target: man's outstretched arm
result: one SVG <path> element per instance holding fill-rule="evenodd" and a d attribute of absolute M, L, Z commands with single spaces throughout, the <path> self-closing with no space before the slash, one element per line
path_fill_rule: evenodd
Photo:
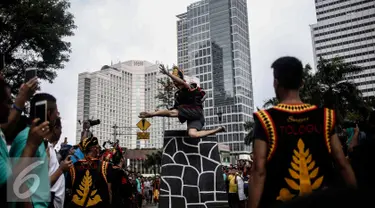
<path fill-rule="evenodd" d="M 347 185 L 352 187 L 356 187 L 357 184 L 354 172 L 349 162 L 346 158 L 343 152 L 341 145 L 341 143 L 336 133 L 331 138 L 331 153 L 335 162 L 337 166 Z"/>
<path fill-rule="evenodd" d="M 250 179 L 249 184 L 249 195 L 248 208 L 257 208 L 259 205 L 263 191 L 266 177 L 266 170 L 267 152 L 268 148 L 267 143 L 263 140 L 259 139 L 255 139 L 254 143 L 254 147 L 253 156 L 254 154 L 253 168 Z"/>

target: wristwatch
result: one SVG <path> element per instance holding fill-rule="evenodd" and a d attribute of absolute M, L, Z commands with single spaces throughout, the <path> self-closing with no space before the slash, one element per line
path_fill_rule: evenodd
<path fill-rule="evenodd" d="M 12 109 L 14 109 L 20 113 L 22 113 L 24 110 L 18 107 L 14 104 L 12 104 Z"/>

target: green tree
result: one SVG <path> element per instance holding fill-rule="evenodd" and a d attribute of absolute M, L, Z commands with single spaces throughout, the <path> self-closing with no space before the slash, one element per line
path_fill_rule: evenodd
<path fill-rule="evenodd" d="M 156 176 L 157 172 L 157 168 L 161 166 L 162 152 L 160 151 L 155 152 L 157 153 L 153 152 L 152 154 L 148 154 L 146 155 L 146 159 L 144 163 L 145 166 L 149 169 L 151 168 Z"/>
<path fill-rule="evenodd" d="M 0 58 L 6 62 L 2 72 L 5 78 L 10 84 L 12 88 L 12 92 L 16 93 L 24 80 L 25 73 L 25 69 L 29 67 L 38 67 L 38 78 L 52 82 L 56 76 L 56 70 L 63 68 L 65 63 L 69 60 L 69 54 L 71 51 L 71 44 L 63 38 L 74 35 L 73 31 L 76 27 L 73 21 L 74 17 L 68 10 L 70 6 L 69 0 L 4 0 L 0 5 Z"/>
<path fill-rule="evenodd" d="M 157 99 L 158 99 L 160 104 L 156 107 L 158 108 L 161 108 L 168 109 L 172 108 L 174 104 L 174 96 L 177 89 L 174 84 L 172 80 L 168 77 L 158 78 L 157 83 L 158 83 L 160 87 L 159 86 L 158 94 L 154 97 Z M 175 119 L 176 118 L 164 117 L 163 118 L 163 122 L 167 122 L 168 128 L 169 129 L 171 121 L 171 119 Z"/>
<path fill-rule="evenodd" d="M 159 88 L 158 93 L 155 98 L 159 100 L 160 104 L 156 107 L 160 108 L 164 108 L 168 109 L 172 107 L 174 104 L 174 96 L 175 92 L 177 89 L 171 79 L 167 77 L 163 77 L 158 79 L 157 82 L 158 83 L 160 87 Z"/>

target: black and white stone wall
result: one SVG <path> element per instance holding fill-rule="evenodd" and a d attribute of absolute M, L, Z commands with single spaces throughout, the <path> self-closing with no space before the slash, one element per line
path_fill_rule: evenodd
<path fill-rule="evenodd" d="M 164 147 L 162 159 L 161 182 L 160 199 L 159 208 L 228 208 L 227 197 L 220 158 L 218 144 L 215 137 L 210 137 L 198 139 L 193 139 L 187 136 L 185 131 L 166 131 L 164 142 Z"/>

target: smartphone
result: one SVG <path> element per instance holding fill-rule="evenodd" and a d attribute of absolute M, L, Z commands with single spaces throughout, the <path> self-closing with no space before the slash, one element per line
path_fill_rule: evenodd
<path fill-rule="evenodd" d="M 38 123 L 39 124 L 43 123 L 43 122 L 47 121 L 47 102 L 45 99 L 44 101 L 40 101 L 35 103 L 35 118 L 39 118 L 40 119 Z"/>
<path fill-rule="evenodd" d="M 26 69 L 25 78 L 25 83 L 32 79 L 33 78 L 37 76 L 37 68 L 28 68 Z"/>

